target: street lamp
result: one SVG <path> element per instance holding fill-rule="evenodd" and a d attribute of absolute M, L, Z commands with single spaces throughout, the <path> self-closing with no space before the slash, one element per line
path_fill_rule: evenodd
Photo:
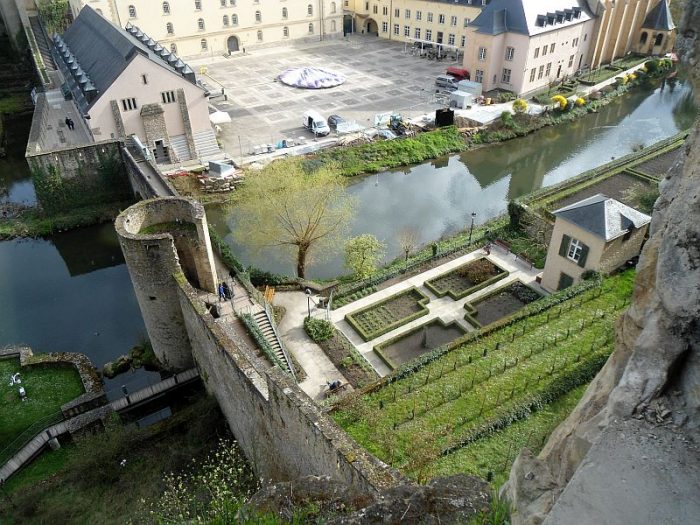
<path fill-rule="evenodd" d="M 477 213 L 476 212 L 472 212 L 471 215 L 471 222 L 469 234 L 469 239 L 468 244 L 471 244 L 472 240 L 472 236 L 474 225 L 474 221 L 477 215 Z"/>
<path fill-rule="evenodd" d="M 306 288 L 305 293 L 307 297 L 307 302 L 308 314 L 307 318 L 310 318 L 311 312 L 310 308 L 311 296 L 312 291 L 308 288 Z"/>

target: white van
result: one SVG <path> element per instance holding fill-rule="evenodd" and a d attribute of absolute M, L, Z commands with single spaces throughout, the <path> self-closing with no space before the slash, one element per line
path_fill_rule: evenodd
<path fill-rule="evenodd" d="M 316 135 L 320 135 L 324 136 L 330 134 L 330 129 L 325 119 L 317 111 L 309 110 L 303 114 L 303 126 Z"/>
<path fill-rule="evenodd" d="M 457 90 L 457 80 L 451 76 L 447 75 L 438 75 L 435 81 L 435 85 L 438 91 L 442 90 L 453 91 Z"/>

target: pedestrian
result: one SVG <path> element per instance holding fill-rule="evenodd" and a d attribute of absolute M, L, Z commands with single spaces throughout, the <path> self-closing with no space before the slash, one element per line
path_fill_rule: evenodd
<path fill-rule="evenodd" d="M 75 125 L 73 120 L 69 118 L 69 129 L 74 131 Z"/>
<path fill-rule="evenodd" d="M 67 115 L 64 122 L 69 130 L 71 129 L 71 120 Z"/>
<path fill-rule="evenodd" d="M 223 283 L 220 283 L 218 288 L 219 298 L 220 302 L 224 300 L 225 300 L 225 289 Z"/>

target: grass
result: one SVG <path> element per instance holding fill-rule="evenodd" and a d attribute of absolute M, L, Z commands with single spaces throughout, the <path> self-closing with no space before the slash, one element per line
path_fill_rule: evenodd
<path fill-rule="evenodd" d="M 468 448 L 491 433 L 528 416 L 531 411 L 580 385 L 587 372 L 602 364 L 613 348 L 614 326 L 618 314 L 625 308 L 632 291 L 634 273 L 629 271 L 607 279 L 602 286 L 595 287 L 556 306 L 475 339 L 408 373 L 400 370 L 396 380 L 338 410 L 333 417 L 355 439 L 373 453 L 412 476 L 421 479 L 429 466 L 443 453 L 451 454 L 464 447 Z"/>
<path fill-rule="evenodd" d="M 508 226 L 496 232 L 497 238 L 508 244 L 511 252 L 532 263 L 534 267 L 540 269 L 544 268 L 547 252 L 547 245 L 543 239 L 534 239 L 525 232 L 513 229 Z"/>
<path fill-rule="evenodd" d="M 0 113 L 17 113 L 23 110 L 31 107 L 31 101 L 26 94 L 11 94 L 11 95 L 0 97 Z"/>
<path fill-rule="evenodd" d="M 82 394 L 84 390 L 77 370 L 71 367 L 46 366 L 25 368 L 20 371 L 19 358 L 0 359 L 0 422 L 0 447 L 4 448 L 35 422 L 59 411 L 62 405 Z M 10 376 L 17 372 L 21 372 L 21 386 L 25 388 L 27 395 L 27 400 L 23 401 L 19 398 L 17 385 L 9 386 Z"/>

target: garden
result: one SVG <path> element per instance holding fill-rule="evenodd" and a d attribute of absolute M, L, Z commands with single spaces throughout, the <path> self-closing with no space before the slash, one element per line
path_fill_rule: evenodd
<path fill-rule="evenodd" d="M 467 334 L 447 348 L 440 348 L 398 369 L 375 390 L 340 403 L 334 413 L 335 419 L 350 435 L 374 454 L 414 478 L 422 481 L 441 471 L 450 470 L 451 457 L 460 465 L 459 469 L 486 476 L 488 471 L 504 470 L 510 465 L 478 464 L 478 457 L 464 455 L 494 434 L 507 431 L 516 422 L 529 420 L 538 412 L 590 381 L 604 364 L 614 347 L 614 328 L 617 317 L 627 307 L 633 286 L 634 271 L 627 271 L 601 281 L 588 281 L 530 304 L 517 313 L 478 331 Z"/>
<path fill-rule="evenodd" d="M 484 326 L 511 315 L 521 309 L 528 304 L 541 298 L 541 295 L 533 289 L 518 281 L 516 281 L 503 288 L 501 288 L 471 304 L 474 312 L 466 316 L 468 321 L 476 326 Z"/>
<path fill-rule="evenodd" d="M 424 306 L 429 302 L 429 298 L 414 287 L 394 295 L 386 299 L 345 316 L 346 320 L 365 341 L 369 341 L 428 313 L 428 309 Z"/>
<path fill-rule="evenodd" d="M 507 276 L 508 272 L 495 264 L 486 258 L 481 258 L 470 262 L 442 275 L 425 282 L 425 286 L 439 297 L 449 295 L 453 300 L 458 300 L 471 294 Z"/>

